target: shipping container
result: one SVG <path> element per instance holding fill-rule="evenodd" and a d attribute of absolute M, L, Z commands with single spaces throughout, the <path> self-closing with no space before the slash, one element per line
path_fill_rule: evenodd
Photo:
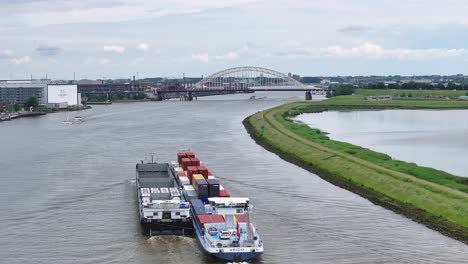
<path fill-rule="evenodd" d="M 195 166 L 188 166 L 187 169 L 187 175 L 189 178 L 191 182 L 193 178 L 193 174 L 198 174 L 198 168 Z"/>
<path fill-rule="evenodd" d="M 198 169 L 199 174 L 202 174 L 206 180 L 208 177 L 208 169 L 204 166 L 199 166 L 197 167 Z"/>
<path fill-rule="evenodd" d="M 193 199 L 191 202 L 192 206 L 195 211 L 197 215 L 204 214 L 206 214 L 205 206 L 203 202 L 201 200 L 197 199 Z"/>
<path fill-rule="evenodd" d="M 247 221 L 247 215 L 245 214 L 237 214 L 235 215 L 234 216 L 234 221 L 237 222 L 242 223 L 246 223 Z"/>
<path fill-rule="evenodd" d="M 191 166 L 200 166 L 200 160 L 197 158 L 190 158 Z"/>
<path fill-rule="evenodd" d="M 225 190 L 225 189 L 220 183 L 220 190 Z"/>
<path fill-rule="evenodd" d="M 195 154 L 192 152 L 185 152 L 187 158 L 195 158 Z"/>
<path fill-rule="evenodd" d="M 229 193 L 225 190 L 220 190 L 219 197 L 230 197 Z"/>
<path fill-rule="evenodd" d="M 201 174 L 195 174 L 193 179 L 192 184 L 194 188 L 197 192 L 199 196 L 208 196 L 208 184 Z"/>
<path fill-rule="evenodd" d="M 182 158 L 181 161 L 181 166 L 184 170 L 188 169 L 186 168 L 191 165 L 191 159 L 189 158 Z"/>
<path fill-rule="evenodd" d="M 198 179 L 204 179 L 204 177 L 200 174 L 193 174 L 192 178 L 192 182 L 191 180 L 193 186 L 195 186 L 195 181 Z"/>
<path fill-rule="evenodd" d="M 184 190 L 189 191 L 195 191 L 194 187 L 191 185 L 185 185 L 183 186 Z"/>
<path fill-rule="evenodd" d="M 188 177 L 184 176 L 180 176 L 179 178 L 179 182 L 180 181 L 182 185 L 190 185 L 190 181 Z"/>
<path fill-rule="evenodd" d="M 216 179 L 210 179 L 206 180 L 208 184 L 208 196 L 211 197 L 219 197 L 220 193 L 220 185 L 218 180 Z"/>
<path fill-rule="evenodd" d="M 186 177 L 187 176 L 186 172 L 182 171 L 181 172 L 177 172 L 177 176 L 180 177 Z"/>
<path fill-rule="evenodd" d="M 207 179 L 216 179 L 215 176 L 210 175 L 210 177 L 209 175 Z"/>
<path fill-rule="evenodd" d="M 223 223 L 225 222 L 223 217 L 221 216 L 223 215 L 213 214 L 199 214 L 201 215 L 197 215 L 197 218 L 199 223 L 202 228 L 204 228 L 204 224 L 213 223 Z"/>
<path fill-rule="evenodd" d="M 208 176 L 213 176 L 213 175 L 209 170 L 208 172 Z"/>
<path fill-rule="evenodd" d="M 185 152 L 179 152 L 177 155 L 177 159 L 179 164 L 183 163 L 182 162 L 182 158 L 186 158 L 187 156 Z"/>

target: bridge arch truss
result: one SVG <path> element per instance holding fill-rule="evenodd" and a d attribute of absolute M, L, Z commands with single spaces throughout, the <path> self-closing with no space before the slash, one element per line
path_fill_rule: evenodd
<path fill-rule="evenodd" d="M 259 88 L 284 89 L 287 88 L 305 88 L 304 84 L 282 73 L 270 69 L 259 67 L 246 66 L 240 67 L 230 68 L 213 74 L 204 78 L 192 87 L 193 90 L 204 89 L 216 89 L 239 90 L 243 90 Z"/>

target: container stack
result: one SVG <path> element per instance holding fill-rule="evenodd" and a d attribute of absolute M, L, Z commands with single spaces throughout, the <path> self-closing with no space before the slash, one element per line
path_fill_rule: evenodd
<path fill-rule="evenodd" d="M 221 186 L 219 182 L 213 174 L 209 171 L 207 167 L 201 165 L 200 159 L 196 158 L 195 153 L 189 152 L 181 152 L 177 154 L 177 158 L 180 166 L 176 171 L 180 182 L 184 185 L 191 184 L 196 194 L 197 198 L 203 201 L 207 202 L 207 197 L 230 197 L 229 193 Z M 193 192 L 188 196 L 195 196 Z"/>
<path fill-rule="evenodd" d="M 208 196 L 208 184 L 206 180 L 204 179 L 203 175 L 199 174 L 195 174 L 193 175 L 192 184 L 194 188 L 197 192 L 200 199 L 206 199 Z"/>

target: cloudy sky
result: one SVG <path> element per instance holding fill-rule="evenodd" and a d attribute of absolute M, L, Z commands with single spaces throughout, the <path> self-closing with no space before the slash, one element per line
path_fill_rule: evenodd
<path fill-rule="evenodd" d="M 139 73 L 140 77 L 162 76 L 166 77 L 195 76 L 206 75 L 229 67 L 246 65 L 261 66 L 287 73 L 292 72 L 308 76 L 331 75 L 359 75 L 468 74 L 468 1 L 464 0 L 271 0 L 120 0 L 79 1 L 65 0 L 0 0 L 0 79 L 39 77 L 47 76 L 58 79 L 72 79 L 74 71 L 77 78 L 125 78 Z"/>

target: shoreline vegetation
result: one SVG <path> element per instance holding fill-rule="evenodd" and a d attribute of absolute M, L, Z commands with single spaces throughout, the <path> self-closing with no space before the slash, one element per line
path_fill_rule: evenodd
<path fill-rule="evenodd" d="M 316 174 L 326 181 L 355 193 L 378 205 L 403 215 L 432 229 L 468 244 L 468 178 L 456 176 L 443 171 L 393 159 L 388 155 L 347 143 L 331 140 L 319 130 L 294 121 L 292 118 L 303 113 L 316 113 L 326 111 L 382 110 L 387 109 L 468 109 L 468 101 L 444 100 L 425 100 L 411 99 L 384 101 L 368 101 L 357 91 L 358 95 L 340 96 L 318 102 L 298 102 L 283 105 L 254 114 L 246 118 L 243 123 L 251 137 L 260 145 L 284 159 Z"/>

